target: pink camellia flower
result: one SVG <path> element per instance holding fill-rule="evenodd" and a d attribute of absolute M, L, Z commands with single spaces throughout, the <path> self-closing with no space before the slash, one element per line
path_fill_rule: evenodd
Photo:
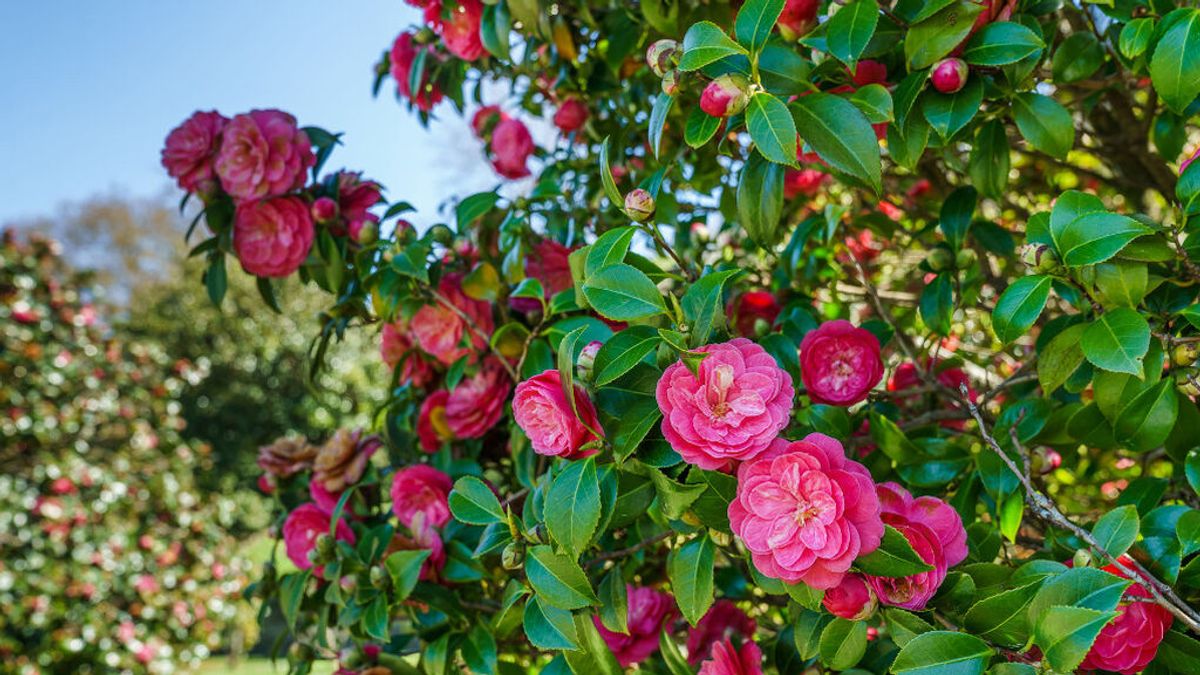
<path fill-rule="evenodd" d="M 526 125 L 518 119 L 503 119 L 494 127 L 490 146 L 493 157 L 493 166 L 497 173 L 508 179 L 517 179 L 529 176 L 530 172 L 527 166 L 528 157 L 535 151 L 534 142 Z"/>
<path fill-rule="evenodd" d="M 392 369 L 403 361 L 403 365 L 399 379 L 400 384 L 410 384 L 416 387 L 423 387 L 431 381 L 434 375 L 432 366 L 417 349 L 411 337 L 407 321 L 400 317 L 397 321 L 385 324 L 382 330 L 380 351 L 382 360 Z"/>
<path fill-rule="evenodd" d="M 443 99 L 443 92 L 431 81 L 428 69 L 423 75 L 417 93 L 411 90 L 409 73 L 419 52 L 424 51 L 429 52 L 430 61 L 437 58 L 436 53 L 429 45 L 415 45 L 412 32 L 404 32 L 397 37 L 390 52 L 390 73 L 397 84 L 398 94 L 411 102 L 421 111 L 428 112 Z"/>
<path fill-rule="evenodd" d="M 234 117 L 224 126 L 220 148 L 215 159 L 215 172 L 225 190 L 236 199 L 256 199 L 278 195 L 303 187 L 308 169 L 316 164 L 308 135 L 298 128 L 295 117 L 279 110 L 254 110 Z"/>
<path fill-rule="evenodd" d="M 313 243 L 314 227 L 309 211 L 303 200 L 292 195 L 261 200 L 242 201 L 236 208 L 234 218 L 233 245 L 235 253 L 246 272 L 263 277 L 285 277 L 296 271 L 306 259 Z"/>
<path fill-rule="evenodd" d="M 592 430 L 601 432 L 595 408 L 585 390 L 577 384 L 574 388 L 575 408 L 578 412 L 578 418 L 571 408 L 558 369 L 549 369 L 517 385 L 512 405 L 514 419 L 530 439 L 533 449 L 538 454 L 568 458 L 581 457 L 596 453 L 595 448 L 588 452 L 581 452 L 581 447 L 597 438 Z"/>
<path fill-rule="evenodd" d="M 657 651 L 659 647 L 659 635 L 664 625 L 676 619 L 678 614 L 674 599 L 669 595 L 648 587 L 637 587 L 627 584 L 627 597 L 628 603 L 627 620 L 628 634 L 615 633 L 604 627 L 597 616 L 592 618 L 602 638 L 623 668 L 628 668 L 644 660 Z"/>
<path fill-rule="evenodd" d="M 763 348 L 745 338 L 737 338 L 729 342 L 706 345 L 695 350 L 708 354 L 700 363 L 697 377 L 680 361 L 666 368 L 656 387 L 657 402 L 663 412 L 662 431 L 666 439 L 686 461 L 708 471 L 727 467 L 731 461 L 746 461 L 762 453 L 788 423 L 794 395 L 791 378 Z"/>
<path fill-rule="evenodd" d="M 329 532 L 331 516 L 315 504 L 306 503 L 292 511 L 285 520 L 282 530 L 288 557 L 299 569 L 305 570 L 314 567 L 309 555 L 315 547 L 318 536 Z M 353 544 L 356 540 L 353 532 L 343 519 L 339 519 L 336 528 L 336 539 Z"/>
<path fill-rule="evenodd" d="M 744 642 L 740 650 L 736 649 L 731 641 L 725 640 L 713 645 L 711 657 L 701 664 L 698 675 L 762 675 L 762 654 L 757 644 L 750 640 Z"/>
<path fill-rule="evenodd" d="M 857 233 L 845 238 L 844 243 L 853 258 L 865 264 L 872 262 L 884 248 L 884 242 L 876 240 L 872 231 L 864 228 Z"/>
<path fill-rule="evenodd" d="M 563 134 L 570 134 L 582 128 L 588 118 L 589 114 L 586 104 L 580 99 L 572 96 L 562 103 L 553 117 L 553 122 Z"/>
<path fill-rule="evenodd" d="M 786 199 L 793 199 L 799 195 L 812 196 L 816 195 L 829 178 L 829 174 L 815 169 L 806 169 L 794 170 L 790 169 L 785 172 L 784 185 L 784 195 Z"/>
<path fill-rule="evenodd" d="M 882 378 L 884 371 L 879 341 L 873 334 L 844 320 L 836 320 L 825 323 L 805 335 L 800 344 L 801 377 L 812 402 L 840 406 L 849 406 L 866 399 L 868 393 Z"/>
<path fill-rule="evenodd" d="M 426 22 L 440 35 L 448 51 L 464 61 L 474 61 L 484 54 L 484 47 L 481 40 L 480 28 L 484 4 L 479 0 L 455 0 L 453 8 L 448 8 L 439 0 L 432 0 L 426 5 L 424 14 Z"/>
<path fill-rule="evenodd" d="M 497 105 L 489 105 L 479 108 L 473 115 L 471 121 L 471 127 L 476 137 L 482 140 L 487 140 L 497 124 L 504 120 L 509 119 L 508 115 Z"/>
<path fill-rule="evenodd" d="M 872 552 L 879 546 L 884 530 L 873 480 L 864 466 L 846 458 L 841 443 L 827 436 L 814 433 L 795 443 L 778 438 L 767 452 L 739 466 L 737 492 L 728 510 L 732 529 L 745 543 L 759 572 L 789 583 L 803 582 L 816 589 L 826 590 L 839 586 L 857 556 Z"/>
<path fill-rule="evenodd" d="M 448 497 L 452 484 L 450 476 L 426 464 L 415 464 L 399 470 L 395 473 L 391 487 L 392 509 L 400 522 L 411 529 L 415 530 L 418 519 L 432 527 L 439 528 L 450 520 Z"/>
<path fill-rule="evenodd" d="M 875 611 L 877 603 L 873 593 L 862 575 L 855 574 L 845 576 L 841 583 L 833 588 L 826 591 L 822 600 L 822 604 L 825 609 L 835 616 L 850 620 L 862 620 L 868 617 Z"/>
<path fill-rule="evenodd" d="M 526 277 L 537 279 L 541 283 L 545 297 L 549 298 L 572 287 L 574 283 L 568 262 L 570 253 L 575 250 L 551 239 L 541 239 L 532 249 L 526 258 L 525 267 Z M 539 310 L 542 305 L 534 298 L 510 298 L 510 305 L 519 311 L 530 312 Z"/>
<path fill-rule="evenodd" d="M 889 482 L 875 486 L 881 508 L 883 521 L 903 534 L 921 558 L 929 565 L 933 566 L 932 570 L 900 578 L 890 577 L 864 576 L 880 603 L 918 611 L 923 609 L 944 581 L 948 569 L 967 557 L 967 536 L 959 514 L 945 502 L 935 497 L 925 496 L 914 499 L 910 493 L 896 483 Z"/>
<path fill-rule="evenodd" d="M 476 374 L 463 380 L 448 396 L 445 411 L 447 425 L 455 437 L 463 439 L 479 438 L 499 421 L 512 388 L 512 384 L 502 365 L 494 358 L 487 358 Z"/>
<path fill-rule="evenodd" d="M 425 399 L 420 407 L 416 431 L 423 451 L 431 454 L 437 452 L 444 443 L 451 441 L 454 437 L 449 427 L 446 417 L 446 406 L 449 396 L 449 392 L 445 390 L 438 390 Z"/>
<path fill-rule="evenodd" d="M 689 664 L 694 666 L 709 654 L 715 644 L 734 636 L 744 640 L 751 640 L 757 629 L 756 622 L 731 601 L 724 599 L 716 601 L 709 610 L 694 627 L 689 630 L 686 644 Z"/>
<path fill-rule="evenodd" d="M 161 155 L 162 164 L 172 178 L 176 179 L 178 186 L 185 191 L 207 193 L 216 186 L 214 167 L 214 159 L 220 145 L 220 135 L 229 120 L 215 111 L 198 111 L 168 134 Z"/>
<path fill-rule="evenodd" d="M 786 40 L 795 41 L 809 32 L 815 25 L 820 4 L 820 0 L 786 0 L 783 10 L 777 22 L 780 33 Z"/>
<path fill-rule="evenodd" d="M 345 492 L 332 492 L 326 489 L 320 481 L 314 480 L 309 482 L 309 493 L 312 500 L 322 511 L 331 516 L 336 511 L 338 503 Z M 351 509 L 348 502 L 343 509 L 344 514 L 351 515 Z"/>
<path fill-rule="evenodd" d="M 1143 601 L 1152 596 L 1141 584 L 1132 584 L 1125 590 L 1123 598 L 1129 600 L 1117 606 L 1118 615 L 1104 626 L 1079 667 L 1080 671 L 1106 671 L 1132 675 L 1145 669 L 1157 654 L 1158 647 L 1173 622 L 1173 617 L 1167 609 L 1155 603 Z M 1102 570 L 1121 577 L 1126 577 L 1115 565 L 1107 565 Z M 1122 555 L 1122 562 L 1127 564 L 1131 561 Z"/>
<path fill-rule="evenodd" d="M 366 221 L 378 222 L 378 217 L 370 213 L 369 209 L 382 201 L 382 188 L 379 183 L 369 180 L 364 180 L 360 172 L 340 171 L 336 177 L 336 185 L 338 193 L 337 202 L 338 210 L 343 220 L 351 227 L 356 223 L 360 225 Z"/>
<path fill-rule="evenodd" d="M 767 291 L 748 291 L 737 296 L 729 302 L 726 308 L 726 313 L 730 316 L 732 324 L 739 334 L 748 337 L 756 335 L 756 323 L 760 318 L 769 326 L 773 325 L 781 310 L 781 306 L 773 294 Z"/>
<path fill-rule="evenodd" d="M 412 333 L 417 343 L 424 351 L 447 365 L 451 364 L 471 351 L 461 345 L 465 333 L 475 351 L 481 351 L 487 347 L 486 338 L 469 328 L 459 314 L 439 300 L 435 304 L 423 306 L 414 316 L 410 323 Z M 494 328 L 491 307 L 488 303 L 470 298 L 461 289 L 462 273 L 452 273 L 443 276 L 438 285 L 439 294 L 455 308 L 471 319 L 475 326 L 488 337 Z"/>

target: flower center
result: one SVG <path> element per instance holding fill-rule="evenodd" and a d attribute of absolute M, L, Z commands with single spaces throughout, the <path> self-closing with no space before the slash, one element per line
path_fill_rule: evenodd
<path fill-rule="evenodd" d="M 815 518 L 820 515 L 820 508 L 815 504 L 801 500 L 798 502 L 796 511 L 794 517 L 797 524 L 803 526 L 810 520 Z"/>
<path fill-rule="evenodd" d="M 730 408 L 728 400 L 729 390 L 733 387 L 734 375 L 734 367 L 727 364 L 721 364 L 714 369 L 709 382 L 709 397 L 714 415 L 718 417 L 723 417 L 729 412 Z"/>

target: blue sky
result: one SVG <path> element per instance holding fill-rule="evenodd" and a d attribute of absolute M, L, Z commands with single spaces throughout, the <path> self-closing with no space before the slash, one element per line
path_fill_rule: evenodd
<path fill-rule="evenodd" d="M 187 2 L 156 0 L 61 0 L 54 2 L 0 2 L 0 26 L 4 26 L 4 40 L 0 40 L 0 195 L 0 224 L 53 213 L 60 203 L 115 193 L 136 198 L 162 196 L 171 186 L 158 161 L 164 135 L 194 110 L 216 108 L 227 116 L 256 107 L 278 107 L 296 115 L 300 123 L 345 132 L 344 146 L 337 149 L 328 166 L 359 169 L 388 186 L 388 198 L 409 200 L 420 209 L 417 224 L 432 223 L 445 196 L 489 188 L 497 182 L 461 121 L 447 103 L 437 109 L 443 119 L 426 130 L 393 98 L 390 80 L 379 99 L 371 98 L 372 66 L 401 30 L 420 19 L 416 11 L 399 0 L 203 0 Z"/>

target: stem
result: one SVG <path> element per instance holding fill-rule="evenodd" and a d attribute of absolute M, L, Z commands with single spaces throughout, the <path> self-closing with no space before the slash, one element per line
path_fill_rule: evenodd
<path fill-rule="evenodd" d="M 621 558 L 636 552 L 668 538 L 675 533 L 672 531 L 667 531 L 644 540 L 626 548 L 608 552 L 601 553 L 586 563 L 587 567 L 603 562 L 607 560 Z"/>
<path fill-rule="evenodd" d="M 1195 633 L 1200 634 L 1200 614 L 1180 599 L 1170 587 L 1155 577 L 1139 563 L 1131 558 L 1120 559 L 1107 551 L 1089 532 L 1066 517 L 1058 508 L 1053 501 L 1034 486 L 1028 474 L 1021 470 L 1001 448 L 995 439 L 987 430 L 984 420 L 975 404 L 970 402 L 964 385 L 961 389 L 962 398 L 979 427 L 980 433 L 986 443 L 1018 479 L 1024 488 L 1026 503 L 1039 519 L 1070 532 L 1110 561 L 1117 570 L 1132 581 L 1141 585 L 1151 594 L 1155 602 L 1166 609 Z"/>
<path fill-rule="evenodd" d="M 489 349 L 497 358 L 514 383 L 521 381 L 517 373 L 508 361 L 491 343 L 490 337 L 482 331 L 473 319 L 436 290 L 431 288 L 430 291 L 434 299 L 455 314 L 473 333 L 487 344 Z"/>

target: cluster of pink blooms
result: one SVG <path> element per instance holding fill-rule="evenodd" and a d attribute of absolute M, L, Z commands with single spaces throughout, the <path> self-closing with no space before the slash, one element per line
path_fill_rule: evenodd
<path fill-rule="evenodd" d="M 223 193 L 229 196 L 235 205 L 232 242 L 235 253 L 246 272 L 264 277 L 285 277 L 296 271 L 308 257 L 317 231 L 313 221 L 329 228 L 334 235 L 348 234 L 357 240 L 364 228 L 379 221 L 368 209 L 383 200 L 379 185 L 347 171 L 332 176 L 330 185 L 304 193 L 309 171 L 317 163 L 310 139 L 292 115 L 278 110 L 254 110 L 228 118 L 215 111 L 198 111 L 168 134 L 162 152 L 162 164 L 181 189 L 198 195 L 208 202 Z"/>
<path fill-rule="evenodd" d="M 498 106 L 491 105 L 480 108 L 473 116 L 471 122 L 472 129 L 476 137 L 485 142 L 485 150 L 490 158 L 494 170 L 504 178 L 519 179 L 531 175 L 527 165 L 528 158 L 534 153 L 536 147 L 527 126 L 520 120 L 510 116 Z"/>

